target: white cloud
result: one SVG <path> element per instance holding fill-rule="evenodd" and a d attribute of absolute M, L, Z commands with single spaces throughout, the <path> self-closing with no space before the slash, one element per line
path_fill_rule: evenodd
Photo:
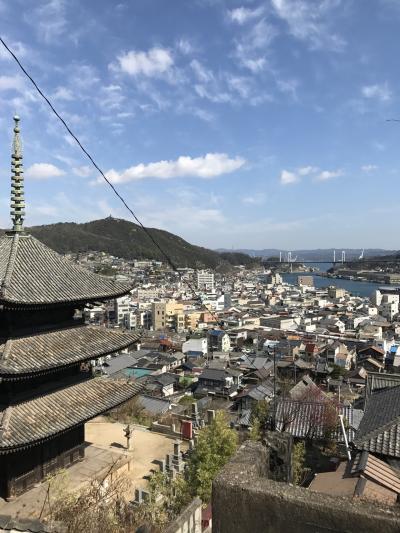
<path fill-rule="evenodd" d="M 240 64 L 254 73 L 260 72 L 266 68 L 267 62 L 265 55 L 268 47 L 278 34 L 277 28 L 273 26 L 263 18 L 252 25 L 236 43 L 235 50 L 235 54 L 238 59 Z"/>
<path fill-rule="evenodd" d="M 224 88 L 221 79 L 217 78 L 211 70 L 206 68 L 204 65 L 197 60 L 193 60 L 190 64 L 195 76 L 199 83 L 194 83 L 194 90 L 200 98 L 207 99 L 215 103 L 232 103 L 234 100 L 233 96 Z"/>
<path fill-rule="evenodd" d="M 295 183 L 299 181 L 299 179 L 298 175 L 293 172 L 288 171 L 286 170 L 282 170 L 280 178 L 280 181 L 282 185 L 286 185 Z"/>
<path fill-rule="evenodd" d="M 122 183 L 149 178 L 170 179 L 184 177 L 193 177 L 207 179 L 219 176 L 223 174 L 230 173 L 240 168 L 245 164 L 245 160 L 241 157 L 229 158 L 228 154 L 220 153 L 209 153 L 204 156 L 193 158 L 189 156 L 180 156 L 177 160 L 161 161 L 153 163 L 136 165 L 129 168 L 120 173 L 113 169 L 106 173 L 112 183 Z M 97 181 L 102 182 L 101 177 Z"/>
<path fill-rule="evenodd" d="M 311 166 L 307 166 L 305 167 L 300 167 L 298 170 L 298 174 L 301 176 L 305 176 L 318 172 L 318 167 Z"/>
<path fill-rule="evenodd" d="M 195 50 L 195 48 L 189 40 L 185 38 L 180 38 L 176 44 L 177 49 L 184 55 L 188 55 L 192 54 Z"/>
<path fill-rule="evenodd" d="M 294 171 L 282 170 L 280 178 L 281 185 L 287 185 L 299 182 L 302 177 L 311 176 L 317 181 L 327 181 L 333 178 L 341 176 L 344 174 L 343 170 L 334 170 L 336 171 L 325 170 L 319 171 L 321 170 L 317 167 L 309 165 L 310 166 L 299 167 Z"/>
<path fill-rule="evenodd" d="M 236 8 L 228 11 L 228 16 L 231 21 L 237 23 L 241 25 L 251 20 L 260 16 L 264 11 L 262 6 L 255 9 L 251 9 L 241 6 L 243 7 Z"/>
<path fill-rule="evenodd" d="M 0 91 L 13 90 L 18 91 L 22 91 L 24 86 L 24 84 L 23 80 L 20 76 L 16 75 L 17 76 L 11 76 L 3 75 L 1 76 L 0 77 Z"/>
<path fill-rule="evenodd" d="M 174 62 L 173 58 L 169 50 L 161 48 L 155 47 L 147 51 L 138 51 L 132 50 L 117 57 L 120 70 L 130 75 L 135 76 L 157 77 L 165 73 L 173 66 Z"/>
<path fill-rule="evenodd" d="M 361 166 L 361 170 L 368 173 L 374 171 L 378 169 L 378 166 L 373 164 L 369 164 Z"/>
<path fill-rule="evenodd" d="M 299 81 L 295 79 L 286 79 L 288 80 L 281 79 L 277 79 L 276 83 L 277 83 L 278 88 L 282 93 L 290 95 L 293 100 L 296 101 L 298 100 L 297 94 L 297 90 L 299 83 Z"/>
<path fill-rule="evenodd" d="M 319 181 L 327 181 L 333 178 L 343 176 L 343 171 L 341 170 L 331 171 L 325 170 L 320 173 L 316 176 L 316 180 Z"/>
<path fill-rule="evenodd" d="M 111 110 L 116 110 L 120 108 L 125 99 L 121 86 L 113 84 L 109 85 L 101 88 L 101 94 L 99 97 L 99 103 L 104 109 Z"/>
<path fill-rule="evenodd" d="M 53 94 L 53 99 L 60 100 L 72 101 L 74 97 L 72 91 L 68 88 L 63 86 L 59 86 Z"/>
<path fill-rule="evenodd" d="M 362 94 L 365 98 L 374 98 L 382 102 L 386 102 L 391 100 L 392 96 L 392 93 L 386 81 L 384 84 L 378 84 L 366 86 L 363 86 L 361 90 Z"/>
<path fill-rule="evenodd" d="M 214 75 L 211 70 L 208 69 L 197 60 L 195 59 L 191 61 L 190 65 L 196 76 L 199 82 L 206 83 L 213 81 L 215 79 Z"/>
<path fill-rule="evenodd" d="M 25 20 L 34 27 L 40 40 L 49 43 L 59 39 L 61 35 L 65 32 L 67 27 L 66 10 L 66 4 L 65 0 L 50 0 L 46 2 L 40 2 L 38 6 L 32 11 L 25 13 Z"/>
<path fill-rule="evenodd" d="M 290 34 L 299 40 L 308 41 L 312 48 L 327 48 L 336 51 L 342 51 L 346 43 L 342 38 L 330 30 L 327 23 L 329 19 L 332 19 L 332 11 L 341 4 L 341 0 L 317 0 L 310 5 L 310 0 L 272 0 L 272 5 L 277 16 L 286 22 L 288 26 Z"/>
<path fill-rule="evenodd" d="M 26 47 L 21 43 L 22 42 L 9 40 L 5 35 L 4 39 L 8 46 L 11 50 L 13 52 L 20 58 L 24 57 L 26 55 L 27 51 Z M 12 60 L 12 56 L 10 54 L 3 46 L 4 45 L 0 45 L 0 60 Z"/>
<path fill-rule="evenodd" d="M 74 167 L 72 168 L 72 172 L 76 175 L 80 177 L 88 177 L 92 176 L 94 172 L 93 168 L 87 165 L 82 165 L 84 166 Z"/>
<path fill-rule="evenodd" d="M 248 99 L 250 95 L 251 91 L 251 81 L 249 78 L 236 76 L 229 76 L 227 82 L 231 89 L 239 94 L 242 99 Z"/>
<path fill-rule="evenodd" d="M 264 193 L 258 193 L 260 194 L 251 195 L 243 197 L 241 201 L 245 204 L 250 205 L 260 205 L 264 204 L 266 198 Z"/>
<path fill-rule="evenodd" d="M 147 227 L 155 227 L 163 229 L 182 236 L 190 242 L 195 242 L 202 238 L 206 234 L 214 234 L 216 228 L 222 228 L 228 223 L 224 215 L 219 209 L 196 205 L 182 206 L 177 205 L 173 210 L 161 210 L 155 207 L 154 211 L 145 210 L 141 215 L 141 219 Z"/>
<path fill-rule="evenodd" d="M 26 177 L 33 179 L 42 180 L 58 177 L 65 175 L 65 172 L 61 169 L 54 165 L 49 163 L 35 163 L 27 169 L 25 173 Z"/>

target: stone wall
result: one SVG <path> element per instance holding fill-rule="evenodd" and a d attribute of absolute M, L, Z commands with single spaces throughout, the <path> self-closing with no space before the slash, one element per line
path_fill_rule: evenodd
<path fill-rule="evenodd" d="M 202 533 L 202 526 L 201 522 L 202 516 L 202 503 L 200 499 L 196 498 L 196 499 L 192 501 L 172 523 L 167 528 L 164 533 Z"/>
<path fill-rule="evenodd" d="M 239 449 L 236 455 L 223 469 L 213 484 L 212 508 L 213 530 L 218 533 L 246 533 L 250 532 L 269 533 L 321 533 L 325 532 L 350 533 L 375 533 L 381 531 L 388 533 L 398 533 L 400 529 L 400 514 L 392 507 L 387 508 L 359 501 L 317 493 L 307 489 L 268 479 L 268 449 L 257 442 L 247 441 Z"/>

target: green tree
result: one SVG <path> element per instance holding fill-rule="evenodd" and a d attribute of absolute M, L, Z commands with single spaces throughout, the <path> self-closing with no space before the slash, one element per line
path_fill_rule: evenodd
<path fill-rule="evenodd" d="M 293 480 L 295 484 L 300 484 L 303 480 L 305 469 L 305 457 L 306 453 L 305 449 L 305 445 L 303 441 L 299 441 L 298 443 L 294 444 L 292 454 Z"/>
<path fill-rule="evenodd" d="M 262 439 L 261 428 L 260 420 L 256 418 L 252 420 L 251 427 L 249 434 L 250 441 L 251 440 L 255 441 L 259 441 Z"/>
<path fill-rule="evenodd" d="M 331 378 L 334 379 L 339 379 L 339 377 L 345 375 L 346 373 L 346 372 L 345 368 L 335 364 L 332 365 L 333 369 L 330 375 Z"/>
<path fill-rule="evenodd" d="M 256 403 L 253 406 L 250 419 L 251 423 L 251 429 L 249 435 L 250 439 L 257 441 L 261 440 L 264 432 L 267 428 L 269 409 L 269 405 L 266 400 L 261 400 Z"/>
<path fill-rule="evenodd" d="M 192 453 L 188 462 L 187 479 L 190 491 L 193 497 L 198 496 L 206 503 L 210 501 L 211 497 L 212 482 L 220 470 L 226 463 L 236 450 L 238 440 L 236 432 L 228 427 L 228 423 L 227 418 L 224 412 L 218 411 L 213 421 L 210 425 L 199 431 L 196 447 Z"/>

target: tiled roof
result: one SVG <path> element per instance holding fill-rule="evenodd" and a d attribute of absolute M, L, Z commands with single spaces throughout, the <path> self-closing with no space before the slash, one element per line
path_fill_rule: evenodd
<path fill-rule="evenodd" d="M 352 475 L 360 473 L 366 477 L 390 490 L 400 494 L 400 478 L 398 472 L 387 464 L 370 453 L 364 451 L 356 455 L 351 466 L 351 473 Z"/>
<path fill-rule="evenodd" d="M 139 339 L 139 335 L 119 330 L 113 330 L 100 327 L 85 325 L 40 333 L 33 335 L 0 341 L 0 376 L 12 378 L 20 374 L 28 374 L 100 357 L 128 347 Z"/>
<path fill-rule="evenodd" d="M 285 400 L 278 400 L 276 410 L 276 426 L 278 431 L 286 431 L 290 433 L 295 437 L 300 438 L 309 437 L 317 439 L 321 439 L 326 437 L 326 424 L 330 425 L 334 419 L 332 409 L 336 409 L 335 405 L 328 401 L 307 401 Z M 343 406 L 339 408 L 339 413 L 343 414 L 348 423 L 348 427 L 346 431 L 349 442 L 352 442 L 354 437 L 353 410 L 351 407 Z M 340 442 L 343 442 L 343 436 L 340 428 L 339 423 L 331 436 Z"/>
<path fill-rule="evenodd" d="M 6 234 L 0 238 L 0 304 L 38 305 L 80 301 L 86 301 L 116 297 L 127 293 L 131 288 L 129 284 L 117 282 L 112 279 L 95 274 L 69 261 L 30 235 Z"/>
<path fill-rule="evenodd" d="M 365 450 L 375 453 L 400 458 L 400 386 L 395 386 L 375 392 L 366 401 L 365 412 L 356 435 L 354 442 L 358 449 Z"/>
<path fill-rule="evenodd" d="M 204 379 L 225 382 L 225 377 L 226 379 L 227 374 L 224 369 L 205 368 L 199 377 L 199 379 Z"/>
<path fill-rule="evenodd" d="M 154 415 L 158 415 L 166 413 L 169 410 L 171 403 L 169 400 L 143 395 L 139 395 L 138 400 L 139 404 L 150 414 Z"/>
<path fill-rule="evenodd" d="M 105 378 L 92 378 L 37 397 L 31 400 L 9 406 L 0 411 L 0 453 L 5 453 L 10 450 L 27 446 L 54 436 L 75 426 L 83 423 L 111 409 L 128 400 L 140 392 L 142 385 L 138 383 L 112 380 Z"/>

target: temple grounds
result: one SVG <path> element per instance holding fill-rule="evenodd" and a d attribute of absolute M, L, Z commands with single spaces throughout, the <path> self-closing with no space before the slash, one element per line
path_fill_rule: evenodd
<path fill-rule="evenodd" d="M 132 500 L 134 496 L 134 488 L 147 486 L 145 476 L 149 475 L 153 469 L 157 471 L 157 466 L 152 462 L 156 459 L 165 459 L 165 455 L 173 452 L 174 439 L 167 436 L 155 433 L 141 426 L 132 426 L 133 432 L 130 452 L 126 448 L 127 443 L 124 433 L 124 424 L 108 422 L 104 417 L 99 417 L 85 425 L 85 440 L 87 445 L 84 460 L 73 465 L 66 470 L 67 476 L 68 490 L 77 490 L 92 479 L 103 474 L 107 471 L 112 464 L 117 464 L 132 481 Z M 38 518 L 47 514 L 48 498 L 48 483 L 44 482 L 23 494 L 9 503 L 0 498 L 0 514 L 24 518 Z M 182 451 L 187 448 L 186 443 L 182 443 Z"/>

